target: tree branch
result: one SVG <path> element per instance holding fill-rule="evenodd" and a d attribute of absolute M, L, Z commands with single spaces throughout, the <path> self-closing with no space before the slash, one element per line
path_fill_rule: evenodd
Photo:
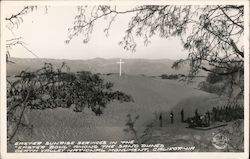
<path fill-rule="evenodd" d="M 232 71 L 228 72 L 217 72 L 207 68 L 203 66 L 200 66 L 199 68 L 205 71 L 213 73 L 220 75 L 230 75 L 239 71 L 239 69 L 233 69 Z"/>
<path fill-rule="evenodd" d="M 14 132 L 9 139 L 9 142 L 11 142 L 11 141 L 14 137 L 17 132 L 17 130 L 18 130 L 21 123 L 22 118 L 25 110 L 26 109 L 26 105 L 24 104 L 23 103 L 23 108 L 19 118 L 18 121 L 17 126 Z M 24 103 L 28 100 L 30 93 L 30 91 L 28 91 L 25 99 L 23 102 Z"/>
<path fill-rule="evenodd" d="M 219 8 L 222 12 L 231 22 L 239 27 L 244 30 L 244 26 L 240 25 L 231 19 L 226 13 L 220 6 L 218 6 Z"/>
<path fill-rule="evenodd" d="M 231 42 L 231 45 L 236 53 L 239 54 L 243 59 L 244 57 L 244 52 L 240 51 L 233 40 L 231 38 L 230 44 Z"/>
<path fill-rule="evenodd" d="M 16 14 L 11 15 L 10 17 L 6 17 L 5 20 L 12 22 L 12 19 L 16 19 L 21 15 L 22 15 L 27 11 L 29 7 L 27 6 L 25 7 L 21 10 L 21 11 Z"/>

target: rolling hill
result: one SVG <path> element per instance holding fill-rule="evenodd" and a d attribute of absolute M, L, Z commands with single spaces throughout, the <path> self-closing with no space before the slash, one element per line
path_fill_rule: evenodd
<path fill-rule="evenodd" d="M 139 118 L 135 126 L 140 134 L 145 129 L 146 125 L 156 118 L 158 113 L 163 113 L 164 122 L 168 120 L 169 122 L 167 111 L 173 110 L 176 115 L 175 119 L 180 117 L 177 116 L 180 106 L 184 108 L 186 114 L 192 114 L 194 108 L 198 108 L 200 110 L 205 111 L 211 107 L 209 100 L 217 101 L 212 103 L 218 103 L 218 99 L 214 95 L 192 88 L 188 85 L 184 85 L 176 81 L 166 80 L 158 78 L 149 77 L 134 75 L 124 75 L 120 77 L 116 74 L 108 76 L 103 74 L 103 78 L 114 83 L 114 90 L 119 90 L 131 95 L 134 99 L 134 102 L 127 103 L 113 102 L 107 105 L 107 106 L 104 110 L 104 114 L 100 116 L 96 116 L 86 107 L 82 113 L 76 113 L 69 109 L 61 108 L 50 110 L 52 109 L 42 110 L 32 110 L 29 115 L 30 124 L 34 125 L 34 134 L 31 136 L 22 138 L 20 133 L 20 140 L 47 141 L 97 140 L 122 140 L 131 139 L 131 134 L 124 132 L 125 125 L 127 120 L 127 115 L 129 114 L 133 117 L 139 115 Z M 190 101 L 186 104 L 181 101 L 188 101 Z M 178 110 L 174 109 L 178 105 Z M 192 109 L 188 108 L 192 105 Z"/>
<path fill-rule="evenodd" d="M 8 76 L 19 74 L 23 70 L 28 70 L 32 71 L 41 68 L 45 62 L 52 63 L 55 67 L 59 67 L 64 61 L 68 65 L 73 72 L 85 70 L 88 71 L 105 74 L 108 73 L 118 73 L 119 69 L 119 65 L 116 62 L 120 60 L 118 58 L 108 59 L 101 58 L 97 58 L 86 60 L 77 60 L 55 59 L 49 59 L 27 58 L 12 58 L 11 60 L 15 62 L 14 64 L 12 63 L 7 63 L 7 74 Z M 172 64 L 173 64 L 174 60 L 166 59 L 157 59 L 153 60 L 149 59 L 122 59 L 126 63 L 122 65 L 122 72 L 126 74 L 132 75 L 136 75 L 143 74 L 147 76 L 158 76 L 164 74 L 174 74 L 176 73 L 187 74 L 189 67 L 185 66 L 177 70 L 171 68 Z"/>
<path fill-rule="evenodd" d="M 22 70 L 35 70 L 42 67 L 45 61 L 51 63 L 58 68 L 64 60 L 73 72 L 84 70 L 89 70 L 97 73 L 101 73 L 104 80 L 114 83 L 114 90 L 118 90 L 130 95 L 134 98 L 134 102 L 126 103 L 122 103 L 115 101 L 107 105 L 104 110 L 104 114 L 100 116 L 95 116 L 95 114 L 86 107 L 82 113 L 77 113 L 70 109 L 61 108 L 41 110 L 32 110 L 27 115 L 29 123 L 35 127 L 30 134 L 25 128 L 18 132 L 17 139 L 23 141 L 65 141 L 118 140 L 130 140 L 134 136 L 124 131 L 126 126 L 127 116 L 129 113 L 133 118 L 138 115 L 140 116 L 135 125 L 139 135 L 143 132 L 149 123 L 158 118 L 159 113 L 162 113 L 165 126 L 169 124 L 169 111 L 174 111 L 175 118 L 179 120 L 179 111 L 183 108 L 187 117 L 193 115 L 194 109 L 198 108 L 202 113 L 213 106 L 220 104 L 217 96 L 197 89 L 190 85 L 174 80 L 161 79 L 160 77 L 148 77 L 151 76 L 158 76 L 162 74 L 181 73 L 185 74 L 189 68 L 185 67 L 176 72 L 170 67 L 174 61 L 166 59 L 153 60 L 141 59 L 124 59 L 124 74 L 120 77 L 117 73 L 120 67 L 115 63 L 120 59 L 105 59 L 99 58 L 88 60 L 66 60 L 44 59 L 23 59 L 13 58 L 14 64 L 7 64 L 7 75 L 14 75 L 18 73 Z M 108 73 L 113 73 L 115 74 L 105 75 Z"/>

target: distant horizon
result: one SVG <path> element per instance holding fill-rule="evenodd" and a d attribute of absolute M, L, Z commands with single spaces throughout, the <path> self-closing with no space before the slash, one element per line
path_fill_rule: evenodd
<path fill-rule="evenodd" d="M 12 75 L 19 74 L 23 70 L 37 70 L 43 67 L 45 63 L 50 63 L 56 67 L 60 67 L 64 61 L 73 73 L 78 71 L 85 70 L 97 73 L 117 73 L 119 70 L 119 65 L 116 63 L 119 62 L 119 58 L 107 58 L 97 57 L 90 59 L 64 59 L 42 58 L 19 58 L 13 57 L 10 60 L 14 63 L 7 63 L 7 71 L 8 75 Z M 165 58 L 156 59 L 130 58 L 127 59 L 125 58 L 121 60 L 125 63 L 122 66 L 122 72 L 127 74 L 134 75 L 140 75 L 142 74 L 150 76 L 156 76 L 164 74 L 173 74 L 177 73 L 186 74 L 188 71 L 188 66 L 184 66 L 177 70 L 171 67 L 176 60 Z"/>
<path fill-rule="evenodd" d="M 139 58 L 141 57 L 135 58 L 121 58 L 117 57 L 107 58 L 101 57 L 97 57 L 86 59 L 79 59 L 81 58 L 77 59 L 61 58 L 45 58 L 47 57 L 42 58 L 38 57 L 40 58 L 34 57 L 17 57 L 11 56 L 10 59 L 11 61 L 11 58 L 22 59 L 44 59 L 59 60 L 73 60 L 71 61 L 78 60 L 86 60 L 101 59 L 107 60 L 114 59 L 118 59 L 133 60 L 141 60 L 139 59 L 144 60 L 168 60 L 175 61 L 180 59 L 163 58 Z"/>

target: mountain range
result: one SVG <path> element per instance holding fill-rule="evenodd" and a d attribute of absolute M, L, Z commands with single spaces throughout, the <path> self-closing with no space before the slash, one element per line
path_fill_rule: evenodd
<path fill-rule="evenodd" d="M 14 58 L 14 57 L 10 59 L 15 63 L 7 63 L 7 74 L 8 76 L 19 74 L 23 70 L 29 71 L 33 71 L 43 67 L 44 63 L 50 63 L 54 65 L 52 66 L 59 67 L 62 65 L 62 62 L 65 62 L 68 67 L 69 65 L 71 72 L 84 71 L 90 71 L 96 73 L 100 73 L 104 74 L 111 73 L 119 73 L 119 65 L 117 62 L 121 59 L 117 58 L 107 59 L 101 58 L 97 58 L 85 60 L 79 60 L 57 59 L 35 58 Z M 163 74 L 187 74 L 189 69 L 188 65 L 184 65 L 184 66 L 177 70 L 171 68 L 172 64 L 173 64 L 174 60 L 168 59 L 122 59 L 124 63 L 122 66 L 122 73 L 133 75 L 159 76 Z"/>

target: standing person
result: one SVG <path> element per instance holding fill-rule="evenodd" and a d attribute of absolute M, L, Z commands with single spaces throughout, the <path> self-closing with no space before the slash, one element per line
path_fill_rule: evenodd
<path fill-rule="evenodd" d="M 199 114 L 198 113 L 198 109 L 195 109 L 195 117 L 198 118 Z"/>
<path fill-rule="evenodd" d="M 211 118 L 210 115 L 210 111 L 207 112 L 208 118 L 208 123 L 210 126 L 210 122 Z"/>
<path fill-rule="evenodd" d="M 172 125 L 173 123 L 174 118 L 173 120 L 174 116 L 174 115 L 172 111 L 171 111 L 170 115 L 171 123 Z"/>
<path fill-rule="evenodd" d="M 160 123 L 160 127 L 162 127 L 162 114 L 160 113 L 159 119 Z"/>
<path fill-rule="evenodd" d="M 199 119 L 198 109 L 195 109 L 195 123 L 197 123 Z"/>
<path fill-rule="evenodd" d="M 183 124 L 184 120 L 184 110 L 182 108 L 181 113 L 181 121 Z"/>
<path fill-rule="evenodd" d="M 210 112 L 208 111 L 206 112 L 207 120 L 207 126 L 210 126 Z"/>
<path fill-rule="evenodd" d="M 213 122 L 217 121 L 217 108 L 215 107 L 214 106 L 212 110 L 213 116 Z"/>

